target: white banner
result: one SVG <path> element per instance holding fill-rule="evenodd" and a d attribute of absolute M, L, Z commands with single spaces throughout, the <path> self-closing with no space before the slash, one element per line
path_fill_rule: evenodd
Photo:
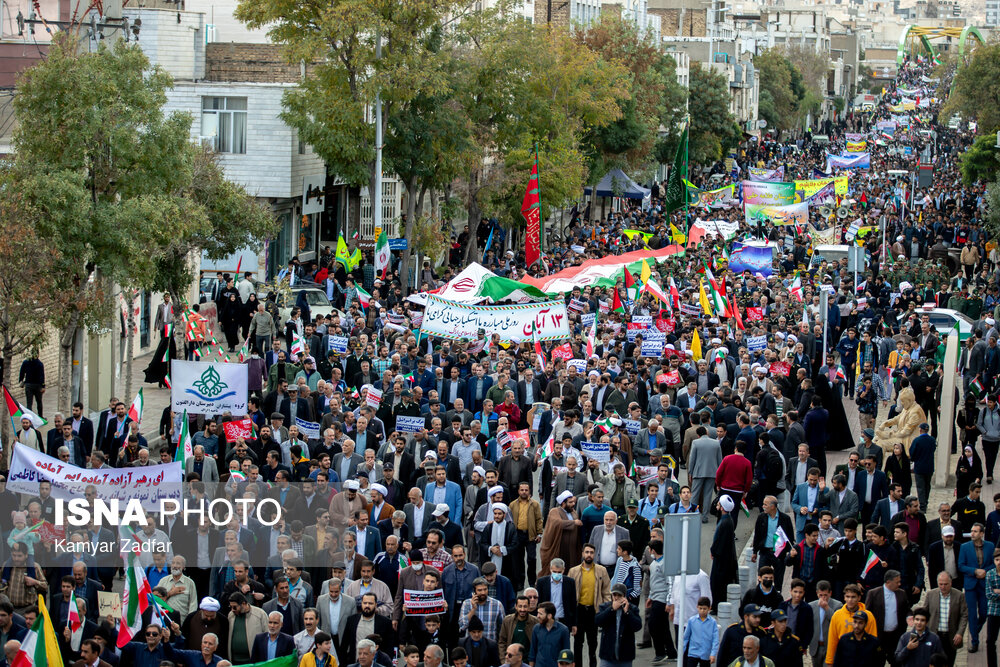
<path fill-rule="evenodd" d="M 484 329 L 487 339 L 497 333 L 502 342 L 518 342 L 532 339 L 532 322 L 534 322 L 540 340 L 563 340 L 570 337 L 568 318 L 564 302 L 560 301 L 498 306 L 470 306 L 444 300 L 434 295 L 429 295 L 424 320 L 421 326 L 421 334 L 456 340 L 476 340 L 480 329 Z"/>
<path fill-rule="evenodd" d="M 68 500 L 84 497 L 86 488 L 92 485 L 97 488 L 97 497 L 106 501 L 116 499 L 123 502 L 133 499 L 139 499 L 144 509 L 159 511 L 161 499 L 179 500 L 182 496 L 182 484 L 183 470 L 180 462 L 131 468 L 109 468 L 96 470 L 80 468 L 44 454 L 25 446 L 14 447 L 7 484 L 7 490 L 38 496 L 40 481 L 51 482 L 51 496 L 57 499 Z"/>
<path fill-rule="evenodd" d="M 297 417 L 295 421 L 295 425 L 300 433 L 304 435 L 309 439 L 320 439 L 320 425 L 319 423 L 307 421 L 301 418 Z"/>
<path fill-rule="evenodd" d="M 172 385 L 171 392 L 172 411 L 182 413 L 185 409 L 190 414 L 202 414 L 210 416 L 229 412 L 235 416 L 247 415 L 248 383 L 248 368 L 246 364 L 218 362 L 195 362 L 172 360 L 170 372 Z"/>

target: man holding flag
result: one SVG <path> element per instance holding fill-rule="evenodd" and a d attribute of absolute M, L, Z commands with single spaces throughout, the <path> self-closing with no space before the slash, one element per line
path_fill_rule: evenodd
<path fill-rule="evenodd" d="M 755 525 L 752 545 L 753 551 L 752 560 L 758 564 L 758 568 L 768 565 L 773 568 L 775 584 L 781 590 L 785 569 L 785 555 L 778 550 L 778 546 L 783 546 L 790 541 L 788 536 L 795 534 L 791 519 L 785 512 L 779 512 L 777 497 L 769 495 L 763 499 L 761 514 L 757 518 Z"/>

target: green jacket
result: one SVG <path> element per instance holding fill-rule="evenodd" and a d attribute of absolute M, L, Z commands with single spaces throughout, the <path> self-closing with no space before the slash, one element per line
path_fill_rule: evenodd
<path fill-rule="evenodd" d="M 270 366 L 268 377 L 268 393 L 276 389 L 278 381 L 278 372 L 279 364 L 275 363 Z M 290 385 L 294 385 L 296 375 L 302 368 L 290 362 L 285 362 L 285 377 Z"/>

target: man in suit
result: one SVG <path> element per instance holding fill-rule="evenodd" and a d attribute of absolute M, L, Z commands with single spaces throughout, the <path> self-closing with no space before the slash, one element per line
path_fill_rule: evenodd
<path fill-rule="evenodd" d="M 688 473 L 689 479 L 693 480 L 692 500 L 700 509 L 702 523 L 708 523 L 714 491 L 715 477 L 722 460 L 722 450 L 718 440 L 707 435 L 706 426 L 698 426 L 696 430 L 697 438 L 692 441 L 688 459 Z"/>
<path fill-rule="evenodd" d="M 415 549 L 423 548 L 428 531 L 434 526 L 434 520 L 433 513 L 436 509 L 436 504 L 424 501 L 423 492 L 417 487 L 413 487 L 408 493 L 409 502 L 405 504 L 403 510 L 405 517 L 405 522 L 410 532 L 412 544 Z"/>
<path fill-rule="evenodd" d="M 587 478 L 585 473 L 580 471 L 580 467 L 581 463 L 574 454 L 566 457 L 566 470 L 558 473 L 555 477 L 555 483 L 548 501 L 550 509 L 558 504 L 554 501 L 563 491 L 569 490 L 578 498 L 585 496 L 587 488 Z"/>
<path fill-rule="evenodd" d="M 829 582 L 822 581 L 817 584 L 817 593 L 818 599 L 809 603 L 813 616 L 813 636 L 808 649 L 813 665 L 822 665 L 825 661 L 832 616 L 843 606 L 842 602 L 832 598 L 832 587 Z"/>
<path fill-rule="evenodd" d="M 283 619 L 281 629 L 286 634 L 293 636 L 305 628 L 302 620 L 304 608 L 301 602 L 290 594 L 290 587 L 288 579 L 283 576 L 277 576 L 274 580 L 275 597 L 264 604 L 262 609 L 269 614 L 276 611 L 281 613 Z"/>
<path fill-rule="evenodd" d="M 71 419 L 68 420 L 72 427 L 74 434 L 81 438 L 86 452 L 91 452 L 94 445 L 95 432 L 94 423 L 88 418 L 84 416 L 84 408 L 82 403 L 78 402 L 73 404 Z"/>
<path fill-rule="evenodd" d="M 382 544 L 385 545 L 388 537 L 394 535 L 397 539 L 401 550 L 408 551 L 411 542 L 410 529 L 406 522 L 406 513 L 402 510 L 395 510 L 389 518 L 379 521 L 376 527 L 379 531 L 381 536 Z"/>
<path fill-rule="evenodd" d="M 116 410 L 116 405 L 121 401 L 116 397 L 112 397 L 109 402 L 109 407 L 101 412 L 95 425 L 95 439 L 94 446 L 101 451 L 105 453 L 106 457 L 110 459 L 109 449 L 110 445 L 106 445 L 105 439 L 110 422 L 115 418 Z M 113 453 L 117 456 L 117 450 Z"/>
<path fill-rule="evenodd" d="M 894 655 L 899 639 L 906 630 L 907 626 L 907 618 L 910 613 L 910 606 L 907 595 L 901 588 L 901 575 L 899 571 L 890 569 L 885 572 L 883 586 L 873 588 L 868 591 L 865 601 L 865 609 L 874 616 L 877 630 L 877 637 L 886 656 Z M 890 595 L 894 602 L 886 603 Z"/>
<path fill-rule="evenodd" d="M 786 488 L 794 490 L 806 482 L 807 477 L 810 470 L 817 467 L 816 460 L 810 457 L 808 445 L 800 442 L 797 446 L 797 454 L 787 460 L 786 469 Z"/>
<path fill-rule="evenodd" d="M 829 495 L 829 508 L 833 516 L 833 524 L 843 535 L 843 521 L 848 518 L 857 518 L 859 510 L 858 498 L 854 491 L 848 488 L 846 476 L 842 474 L 835 474 L 832 481 L 833 488 Z"/>
<path fill-rule="evenodd" d="M 522 378 L 517 384 L 516 399 L 522 415 L 522 420 L 526 419 L 527 413 L 535 403 L 543 401 L 543 395 L 540 382 L 534 378 L 534 372 L 529 368 L 524 371 Z"/>
<path fill-rule="evenodd" d="M 563 624 L 572 631 L 575 631 L 577 624 L 577 599 L 576 582 L 571 578 L 565 575 L 565 562 L 559 558 L 553 558 L 548 565 L 550 574 L 538 578 L 535 588 L 538 594 L 538 603 L 551 602 L 556 606 L 556 620 Z"/>
<path fill-rule="evenodd" d="M 382 539 L 380 531 L 370 525 L 368 512 L 364 510 L 357 510 L 354 514 L 355 524 L 346 531 L 355 535 L 357 542 L 356 550 L 358 555 L 372 561 L 378 553 L 382 550 Z"/>
<path fill-rule="evenodd" d="M 615 377 L 615 388 L 605 402 L 604 407 L 605 410 L 612 410 L 622 416 L 627 415 L 629 406 L 638 401 L 635 390 L 629 388 L 630 378 L 629 374 L 624 372 Z"/>
<path fill-rule="evenodd" d="M 932 588 L 928 593 L 924 605 L 929 611 L 927 630 L 937 634 L 948 660 L 948 666 L 954 666 L 957 648 L 962 645 L 964 634 L 968 624 L 968 610 L 965 598 L 962 592 L 954 588 L 951 576 L 946 572 L 940 572 L 935 580 L 936 588 Z M 946 606 L 947 614 L 942 613 Z M 947 599 L 946 605 L 941 603 Z"/>
<path fill-rule="evenodd" d="M 966 602 L 968 609 L 971 642 L 968 653 L 978 652 L 980 630 L 985 620 L 987 607 L 985 581 L 986 573 L 995 567 L 992 555 L 996 546 L 992 542 L 985 540 L 985 527 L 979 523 L 975 523 L 970 531 L 971 539 L 960 546 L 958 567 L 964 578 Z M 994 650 L 995 646 L 987 649 Z"/>
<path fill-rule="evenodd" d="M 467 386 L 465 380 L 460 379 L 460 369 L 456 366 L 452 366 L 450 370 L 450 375 L 441 382 L 441 391 L 439 398 L 446 410 L 451 410 L 454 406 L 455 399 L 464 398 L 467 394 Z"/>
<path fill-rule="evenodd" d="M 893 528 L 893 518 L 903 511 L 905 507 L 905 502 L 903 498 L 903 487 L 898 483 L 893 482 L 888 485 L 888 496 L 880 500 L 875 504 L 869 521 L 882 526 L 889 530 Z"/>
<path fill-rule="evenodd" d="M 808 472 L 806 482 L 796 487 L 791 500 L 792 512 L 795 518 L 795 540 L 798 542 L 804 539 L 804 529 L 807 523 L 819 524 L 820 511 L 826 507 L 829 497 L 829 489 L 819 489 L 819 471 L 818 467 L 813 466 Z"/>
<path fill-rule="evenodd" d="M 955 542 L 960 545 L 964 541 L 962 538 L 963 528 L 960 522 L 952 516 L 951 505 L 945 501 L 939 504 L 938 513 L 940 517 L 927 522 L 925 545 L 921 545 L 925 550 L 929 549 L 930 545 L 941 540 L 943 533 L 943 527 L 951 526 L 955 532 Z M 955 587 L 962 588 L 958 583 L 954 583 Z"/>
<path fill-rule="evenodd" d="M 377 596 L 373 593 L 365 593 L 361 599 L 359 612 L 352 615 L 348 618 L 344 631 L 344 637 L 342 641 L 343 653 L 337 654 L 345 665 L 356 662 L 356 644 L 366 637 L 357 637 L 358 627 L 363 618 L 367 623 L 373 623 L 374 633 L 380 635 L 385 646 L 395 646 L 395 633 L 389 618 L 377 613 Z"/>
<path fill-rule="evenodd" d="M 952 526 L 946 524 L 940 539 L 931 544 L 928 548 L 927 557 L 927 570 L 932 589 L 937 585 L 937 575 L 944 571 L 949 574 L 953 586 L 960 589 L 964 588 L 964 578 L 957 565 L 960 551 L 961 544 L 957 541 L 956 529 Z"/>
<path fill-rule="evenodd" d="M 696 370 L 685 378 L 688 383 L 696 383 L 695 392 L 697 396 L 702 396 L 718 387 L 720 383 L 719 375 L 709 370 L 707 361 L 703 359 L 697 362 Z"/>
<path fill-rule="evenodd" d="M 120 400 L 114 407 L 114 414 L 109 418 L 101 444 L 101 448 L 109 460 L 116 460 L 121 449 L 125 446 L 125 442 L 130 432 L 129 424 L 132 420 L 127 415 L 127 407 Z"/>
<path fill-rule="evenodd" d="M 357 605 L 356 601 L 342 594 L 342 581 L 335 577 L 327 580 L 327 592 L 318 597 L 316 606 L 320 616 L 320 628 L 325 632 L 331 635 L 338 655 L 342 655 L 342 646 L 347 622 L 350 616 L 356 613 Z"/>
<path fill-rule="evenodd" d="M 485 367 L 481 364 L 473 364 L 473 374 L 466 379 L 466 386 L 465 405 L 474 413 L 481 412 L 483 402 L 486 398 L 489 390 L 493 385 L 493 378 L 485 374 Z"/>
<path fill-rule="evenodd" d="M 447 479 L 447 468 L 443 465 L 438 464 L 434 469 L 434 480 L 427 483 L 423 494 L 425 498 L 438 504 L 442 502 L 449 506 L 451 516 L 462 517 L 462 492 L 460 486 L 456 483 Z"/>
<path fill-rule="evenodd" d="M 59 430 L 54 429 L 49 432 L 48 455 L 58 459 L 58 451 L 60 447 L 66 447 L 70 453 L 70 463 L 84 469 L 89 459 L 90 453 L 81 437 L 73 433 L 71 421 L 63 421 Z M 58 437 L 52 437 L 54 433 Z"/>
<path fill-rule="evenodd" d="M 782 587 L 785 568 L 785 559 L 774 555 L 775 537 L 778 528 L 782 529 L 786 537 L 791 539 L 794 532 L 792 521 L 788 515 L 779 511 L 777 498 L 768 494 L 763 500 L 762 511 L 756 519 L 752 544 L 753 553 L 752 558 L 757 564 L 758 569 L 769 564 L 774 570 L 775 586 L 779 592 Z M 776 521 L 777 528 L 769 529 Z"/>
<path fill-rule="evenodd" d="M 596 562 L 605 567 L 609 573 L 613 573 L 617 562 L 617 543 L 626 540 L 630 540 L 630 535 L 627 529 L 617 525 L 618 516 L 614 510 L 610 509 L 604 513 L 603 525 L 595 526 L 591 531 L 589 543 L 594 545 L 596 550 L 595 557 Z"/>
<path fill-rule="evenodd" d="M 458 418 L 461 427 L 466 427 L 470 426 L 474 416 L 472 412 L 466 409 L 465 399 L 461 397 L 457 397 L 453 406 L 445 415 L 445 423 L 454 424 L 455 419 Z M 456 440 L 458 439 L 460 430 L 454 434 Z"/>
<path fill-rule="evenodd" d="M 280 611 L 273 611 L 268 614 L 267 627 L 267 632 L 258 634 L 254 637 L 251 653 L 251 662 L 256 663 L 263 662 L 291 654 L 295 651 L 294 641 L 292 636 L 281 631 L 284 618 Z"/>
<path fill-rule="evenodd" d="M 300 396 L 297 385 L 289 384 L 287 391 L 288 393 L 287 397 L 280 402 L 277 409 L 284 415 L 285 422 L 289 427 L 295 425 L 297 417 L 307 421 L 314 421 L 312 410 L 312 405 L 308 397 Z"/>
<path fill-rule="evenodd" d="M 863 461 L 864 469 L 857 473 L 856 477 L 855 490 L 861 506 L 861 518 L 863 524 L 868 524 L 874 511 L 875 504 L 880 500 L 888 496 L 888 479 L 885 473 L 877 468 L 876 456 L 868 454 Z"/>
<path fill-rule="evenodd" d="M 199 445 L 194 447 L 193 452 L 193 456 L 185 461 L 185 474 L 197 473 L 205 484 L 209 493 L 219 481 L 219 475 L 217 465 L 215 459 L 205 455 L 204 447 Z"/>
<path fill-rule="evenodd" d="M 101 645 L 98 641 L 92 638 L 88 638 L 81 642 L 79 651 L 80 659 L 73 663 L 71 667 L 111 667 L 110 663 L 100 658 L 102 650 Z M 15 637 L 8 635 L 9 639 L 16 639 Z"/>
<path fill-rule="evenodd" d="M 392 448 L 388 448 L 383 457 L 383 470 L 391 467 L 393 479 L 401 483 L 404 487 L 408 487 L 412 483 L 416 464 L 414 457 L 407 449 L 407 440 L 404 434 L 396 437 L 392 444 Z M 398 502 L 393 498 L 393 504 L 398 507 L 403 501 L 401 497 Z"/>
<path fill-rule="evenodd" d="M 342 482 L 355 478 L 359 466 L 365 464 L 365 457 L 355 452 L 355 443 L 353 439 L 345 438 L 341 446 L 342 452 L 334 455 L 332 461 L 332 468 Z"/>
<path fill-rule="evenodd" d="M 562 407 L 565 410 L 575 409 L 578 402 L 578 392 L 574 384 L 568 381 L 565 370 L 561 369 L 557 371 L 556 378 L 551 382 L 549 382 L 543 394 L 543 400 L 551 404 L 554 398 L 560 398 Z"/>

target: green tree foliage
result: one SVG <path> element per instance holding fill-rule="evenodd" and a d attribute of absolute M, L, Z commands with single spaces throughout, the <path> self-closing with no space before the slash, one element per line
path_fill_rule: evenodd
<path fill-rule="evenodd" d="M 767 121 L 768 127 L 784 130 L 796 127 L 798 123 L 800 102 L 804 96 L 800 75 L 790 60 L 779 50 L 772 48 L 755 57 L 754 63 L 758 70 L 760 78 L 759 115 Z"/>
<path fill-rule="evenodd" d="M 741 140 L 742 132 L 729 110 L 730 98 L 727 79 L 721 74 L 716 73 L 705 67 L 692 63 L 690 73 L 690 87 L 689 110 L 690 115 L 689 160 L 692 164 L 709 165 L 720 159 L 728 149 L 735 145 Z"/>
<path fill-rule="evenodd" d="M 945 118 L 959 112 L 966 120 L 977 120 L 979 127 L 979 132 L 992 133 L 1000 129 L 1000 44 L 994 43 L 977 47 L 968 62 L 958 69 L 955 75 L 952 89 L 947 101 L 939 116 Z"/>
<path fill-rule="evenodd" d="M 997 132 L 991 134 L 979 136 L 971 146 L 960 156 L 960 167 L 964 184 L 970 186 L 981 181 L 986 182 L 994 180 L 1000 167 L 1000 162 L 996 146 Z"/>

